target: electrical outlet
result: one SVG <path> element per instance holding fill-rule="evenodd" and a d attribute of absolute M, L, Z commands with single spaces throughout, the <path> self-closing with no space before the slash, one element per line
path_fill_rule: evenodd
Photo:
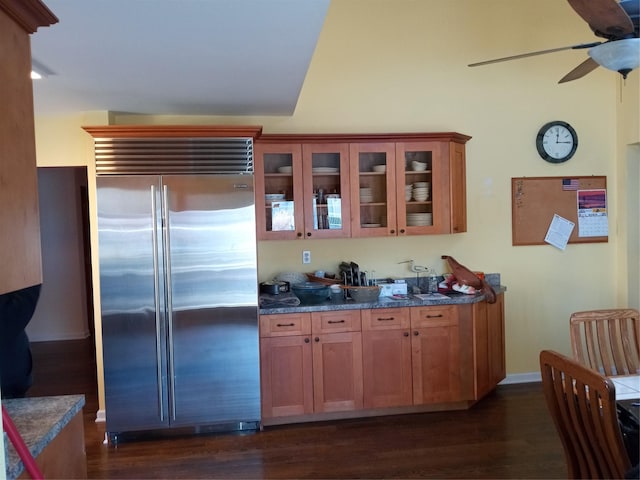
<path fill-rule="evenodd" d="M 306 250 L 302 252 L 302 260 L 303 264 L 307 264 L 311 263 L 311 252 Z"/>

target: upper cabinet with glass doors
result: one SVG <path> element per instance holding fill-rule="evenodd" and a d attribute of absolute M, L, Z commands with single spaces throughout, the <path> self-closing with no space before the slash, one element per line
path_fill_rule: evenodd
<path fill-rule="evenodd" d="M 267 140 L 255 142 L 256 211 L 257 237 L 261 240 L 272 240 L 314 238 L 337 238 L 350 236 L 350 214 L 348 144 L 336 143 L 323 143 L 319 137 L 317 143 L 281 139 L 277 141 Z"/>
<path fill-rule="evenodd" d="M 268 141 L 256 141 L 256 204 L 260 203 L 264 195 L 270 193 L 284 195 L 283 202 L 268 196 L 264 206 L 258 205 L 258 239 L 361 237 L 392 236 L 456 233 L 466 232 L 466 191 L 465 144 L 471 137 L 457 133 L 414 133 L 416 134 L 286 135 L 267 136 Z M 276 137 L 287 139 L 292 143 L 274 143 Z M 280 213 L 288 220 L 279 222 Z"/>

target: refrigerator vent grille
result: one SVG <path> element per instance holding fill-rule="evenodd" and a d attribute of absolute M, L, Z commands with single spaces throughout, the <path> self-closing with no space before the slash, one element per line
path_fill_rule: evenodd
<path fill-rule="evenodd" d="M 131 175 L 156 174 L 253 174 L 253 138 L 95 138 L 96 175 L 126 174 Z"/>

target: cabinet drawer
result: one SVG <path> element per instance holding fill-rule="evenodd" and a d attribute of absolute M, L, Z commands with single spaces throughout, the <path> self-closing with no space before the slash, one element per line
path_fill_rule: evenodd
<path fill-rule="evenodd" d="M 260 337 L 266 337 L 286 336 L 295 335 L 306 335 L 311 333 L 311 318 L 309 312 L 282 314 L 260 315 Z"/>
<path fill-rule="evenodd" d="M 361 331 L 361 319 L 360 310 L 345 310 L 341 311 L 311 312 L 312 326 L 312 333 L 318 333 Z"/>
<path fill-rule="evenodd" d="M 411 326 L 415 328 L 457 325 L 458 322 L 457 307 L 453 305 L 444 305 L 440 306 L 411 307 Z"/>
<path fill-rule="evenodd" d="M 362 327 L 363 331 L 383 330 L 409 328 L 410 324 L 410 308 L 386 308 L 384 309 L 378 309 L 362 310 Z"/>

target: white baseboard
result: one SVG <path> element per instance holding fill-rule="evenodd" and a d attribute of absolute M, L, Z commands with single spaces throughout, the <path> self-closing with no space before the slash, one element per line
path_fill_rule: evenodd
<path fill-rule="evenodd" d="M 514 384 L 522 383 L 541 382 L 541 372 L 530 372 L 529 373 L 511 374 L 507 375 L 505 379 L 499 383 L 499 385 Z"/>
<path fill-rule="evenodd" d="M 105 422 L 106 420 L 106 411 L 103 409 L 99 409 L 96 414 L 96 418 L 95 422 L 98 423 Z"/>

